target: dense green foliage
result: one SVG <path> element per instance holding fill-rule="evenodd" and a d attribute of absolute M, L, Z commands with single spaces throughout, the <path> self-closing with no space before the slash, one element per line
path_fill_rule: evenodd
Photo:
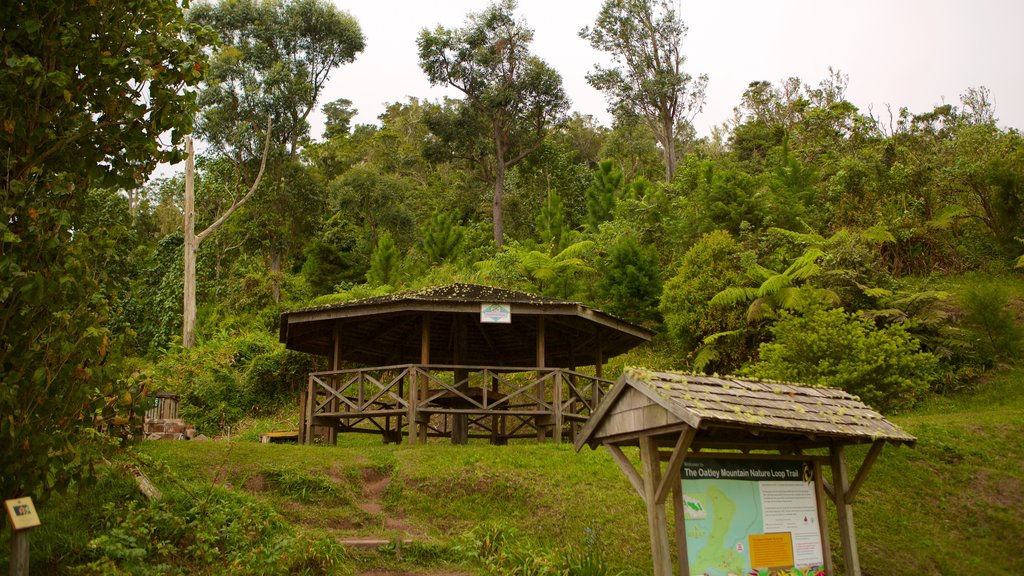
<path fill-rule="evenodd" d="M 159 135 L 170 131 L 170 141 L 177 144 L 190 129 L 195 96 L 188 90 L 200 81 L 205 62 L 198 48 L 208 36 L 188 25 L 174 0 L 142 0 L 126 15 L 120 2 L 51 1 L 5 2 L 0 11 L 3 60 L 0 64 L 0 153 L 4 166 L 0 180 L 0 395 L 0 498 L 44 494 L 87 473 L 95 459 L 94 420 L 105 421 L 105 407 L 131 408 L 138 385 L 118 368 L 127 327 L 115 321 L 132 271 L 125 259 L 133 241 L 122 217 L 106 222 L 102 214 L 112 203 L 90 201 L 90 188 L 137 187 L 159 162 L 175 158 L 175 151 L 159 144 Z"/>

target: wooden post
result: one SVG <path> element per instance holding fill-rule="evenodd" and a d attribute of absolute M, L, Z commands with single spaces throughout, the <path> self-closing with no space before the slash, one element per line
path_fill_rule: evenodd
<path fill-rule="evenodd" d="M 843 445 L 835 441 L 832 446 L 830 451 L 834 493 L 837 512 L 844 566 L 844 571 L 847 576 L 861 576 L 856 539 L 852 503 L 848 501 L 849 480 Z"/>
<path fill-rule="evenodd" d="M 407 426 L 408 443 L 411 445 L 416 445 L 418 441 L 416 427 L 418 400 L 418 382 L 419 376 L 416 372 L 415 374 L 410 374 L 409 383 Z M 399 434 L 400 432 L 400 422 L 399 424 Z"/>
<path fill-rule="evenodd" d="M 465 320 L 460 314 L 453 317 L 455 337 L 454 350 L 455 365 L 463 365 L 465 360 L 465 350 L 467 345 Z M 468 437 L 469 419 L 466 413 L 457 413 L 452 415 L 451 443 L 457 445 L 468 445 Z M 453 370 L 453 378 L 457 389 L 461 391 L 468 391 L 469 385 L 468 381 L 469 375 L 468 370 L 457 368 Z"/>
<path fill-rule="evenodd" d="M 492 409 L 491 424 L 491 445 L 499 445 L 499 440 L 500 436 L 499 432 L 500 418 L 494 410 Z M 484 372 L 490 380 L 491 401 L 492 403 L 497 396 L 498 388 L 498 380 L 495 375 L 488 372 Z M 485 381 L 481 385 L 484 386 L 489 384 Z"/>
<path fill-rule="evenodd" d="M 680 576 L 689 576 L 688 552 L 686 538 L 685 511 L 681 480 L 680 479 L 673 483 L 672 489 L 673 511 L 675 519 L 675 530 L 676 548 L 678 560 L 679 572 Z"/>
<path fill-rule="evenodd" d="M 831 556 L 828 524 L 828 520 L 824 487 L 824 479 L 822 475 L 822 467 L 820 462 L 814 461 L 815 497 L 818 513 L 818 520 L 822 545 L 822 552 L 824 565 L 827 576 L 834 576 L 834 567 Z"/>
<path fill-rule="evenodd" d="M 29 572 L 29 533 L 32 529 L 26 529 L 22 530 L 13 530 L 11 538 L 10 576 L 28 576 Z"/>
<path fill-rule="evenodd" d="M 308 383 L 306 400 L 305 405 L 305 420 L 304 433 L 305 442 L 308 446 L 313 444 L 313 414 L 315 410 L 316 395 L 315 388 L 315 384 L 311 375 Z"/>
<path fill-rule="evenodd" d="M 305 436 L 306 420 L 306 398 L 308 394 L 308 389 L 300 389 L 299 396 L 299 425 L 297 443 L 300 445 L 306 444 Z M 311 380 L 311 375 L 306 380 Z"/>
<path fill-rule="evenodd" d="M 421 317 L 421 355 L 420 359 L 421 367 L 425 372 L 430 362 L 431 333 L 430 332 L 431 314 L 424 313 Z M 410 435 L 414 426 L 418 437 L 419 443 L 425 444 L 427 440 L 428 426 L 428 422 L 420 423 L 418 418 L 414 413 L 414 420 L 410 422 Z M 415 404 L 419 405 L 419 399 L 426 399 L 429 395 L 429 378 L 424 374 L 420 383 L 416 388 L 418 388 L 419 398 Z"/>
<path fill-rule="evenodd" d="M 537 316 L 536 362 L 537 368 L 545 368 L 545 320 L 543 316 Z M 538 371 L 537 374 L 538 381 L 536 385 L 536 392 L 538 400 L 538 412 L 544 411 L 543 402 L 545 398 L 545 387 L 542 379 L 544 375 L 542 371 Z M 543 442 L 547 435 L 545 416 L 538 415 L 535 420 L 537 437 L 538 442 Z"/>
<path fill-rule="evenodd" d="M 558 370 L 555 374 L 555 380 L 553 386 L 552 400 L 554 411 L 553 433 L 552 435 L 554 443 L 562 443 L 562 437 L 563 418 L 562 407 L 562 390 L 563 384 L 562 371 Z"/>
<path fill-rule="evenodd" d="M 336 323 L 333 328 L 332 349 L 331 357 L 329 360 L 329 368 L 332 372 L 340 370 L 341 360 L 341 328 L 340 323 Z M 337 445 L 337 438 L 338 432 L 337 423 L 330 427 L 328 433 L 328 441 L 333 445 Z M 338 408 L 339 402 L 336 396 L 332 395 L 327 409 L 332 413 L 337 412 Z M 335 382 L 339 381 L 334 374 L 328 380 L 332 388 L 337 388 Z"/>
<path fill-rule="evenodd" d="M 643 476 L 644 498 L 646 504 L 648 520 L 648 527 L 651 544 L 654 576 L 672 576 L 672 564 L 667 531 L 667 519 L 664 501 L 658 502 L 657 492 L 661 481 L 661 465 L 656 440 L 651 436 L 642 436 L 640 440 L 641 464 L 643 468 Z"/>

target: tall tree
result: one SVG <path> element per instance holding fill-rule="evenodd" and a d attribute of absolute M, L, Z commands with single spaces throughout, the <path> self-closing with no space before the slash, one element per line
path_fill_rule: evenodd
<path fill-rule="evenodd" d="M 178 154 L 160 136 L 170 131 L 169 144 L 177 144 L 190 131 L 196 96 L 189 90 L 200 81 L 205 64 L 199 45 L 209 40 L 202 30 L 189 27 L 176 0 L 139 0 L 127 11 L 120 1 L 11 0 L 0 4 L 0 51 L 0 154 L 4 167 L 0 178 L 0 360 L 0 499 L 29 495 L 39 497 L 88 473 L 95 459 L 94 419 L 105 403 L 104 395 L 128 391 L 111 371 L 111 355 L 118 335 L 110 330 L 112 296 L 117 287 L 104 263 L 116 256 L 111 229 L 89 225 L 89 189 L 98 186 L 134 187 L 140 185 L 160 161 L 175 161 Z"/>
<path fill-rule="evenodd" d="M 687 125 L 703 106 L 707 81 L 706 74 L 695 78 L 684 71 L 685 57 L 681 49 L 687 29 L 669 0 L 605 0 L 594 26 L 584 28 L 579 34 L 595 48 L 610 54 L 615 65 L 609 67 L 595 65 L 594 71 L 587 75 L 588 83 L 605 93 L 613 111 L 634 113 L 644 117 L 662 147 L 666 180 L 672 181 L 677 161 L 676 140 L 685 133 Z"/>
<path fill-rule="evenodd" d="M 503 202 L 506 173 L 540 146 L 552 125 L 560 119 L 568 108 L 569 101 L 564 92 L 560 75 L 542 60 L 530 53 L 529 47 L 534 32 L 514 17 L 515 0 L 500 0 L 478 13 L 469 13 L 467 25 L 458 29 L 448 29 L 438 26 L 433 32 L 423 28 L 418 39 L 420 65 L 432 85 L 442 84 L 452 86 L 464 94 L 465 98 L 456 112 L 463 119 L 454 123 L 487 137 L 493 146 L 486 160 L 494 163 L 491 178 L 494 188 L 492 207 L 494 240 L 499 247 L 503 245 Z M 449 132 L 449 141 L 459 138 L 458 131 Z"/>
<path fill-rule="evenodd" d="M 279 297 L 279 276 L 289 252 L 295 246 L 295 233 L 305 231 L 304 212 L 291 209 L 297 205 L 310 203 L 308 198 L 292 195 L 299 190 L 283 185 L 286 173 L 295 169 L 299 148 L 309 137 L 308 119 L 331 73 L 342 64 L 352 62 L 366 44 L 357 20 L 325 0 L 283 0 L 277 3 L 254 0 L 225 0 L 218 3 L 201 2 L 191 9 L 189 19 L 215 30 L 223 44 L 211 56 L 211 65 L 207 83 L 199 97 L 202 112 L 197 127 L 198 134 L 210 145 L 214 153 L 225 154 L 250 172 L 242 181 L 252 183 L 264 137 L 262 127 L 269 115 L 274 125 L 274 136 L 266 167 L 268 188 L 253 201 L 260 209 L 251 211 L 250 223 L 262 232 L 261 248 L 266 250 L 274 283 L 275 297 Z"/>

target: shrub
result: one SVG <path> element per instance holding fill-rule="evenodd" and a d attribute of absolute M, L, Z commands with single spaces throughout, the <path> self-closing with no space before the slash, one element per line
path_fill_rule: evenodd
<path fill-rule="evenodd" d="M 779 320 L 771 329 L 774 341 L 760 345 L 760 360 L 752 369 L 753 374 L 760 377 L 797 382 L 815 386 L 824 386 L 840 388 L 858 396 L 867 404 L 879 410 L 896 410 L 910 407 L 928 391 L 935 374 L 937 359 L 933 354 L 919 351 L 919 343 L 898 324 L 877 330 L 871 322 L 840 309 L 813 311 L 801 316 L 783 312 Z"/>
<path fill-rule="evenodd" d="M 709 307 L 709 301 L 718 293 L 728 287 L 742 284 L 746 280 L 740 260 L 741 247 L 727 231 L 716 231 L 705 235 L 685 253 L 674 276 L 665 284 L 660 303 L 660 308 L 670 338 L 684 350 L 691 351 L 708 335 L 742 327 L 746 324 L 743 309 Z"/>
<path fill-rule="evenodd" d="M 306 380 L 308 373 L 313 371 L 313 361 L 311 355 L 290 350 L 283 349 L 254 357 L 243 377 L 243 384 L 250 403 L 253 407 L 273 409 L 283 402 L 291 400 L 294 393 L 301 389 Z"/>
<path fill-rule="evenodd" d="M 968 329 L 974 350 L 980 363 L 988 368 L 1000 361 L 1012 360 L 1020 356 L 1024 340 L 1024 327 L 1018 324 L 1015 318 L 1008 291 L 1001 286 L 994 284 L 982 284 L 973 286 L 964 292 L 961 302 L 965 312 L 964 326 Z"/>

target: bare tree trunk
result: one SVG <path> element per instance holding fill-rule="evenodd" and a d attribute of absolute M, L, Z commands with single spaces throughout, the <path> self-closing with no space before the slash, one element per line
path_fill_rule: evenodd
<path fill-rule="evenodd" d="M 280 250 L 276 249 L 271 249 L 270 264 L 272 291 L 273 298 L 275 303 L 280 303 L 281 295 L 282 257 Z"/>
<path fill-rule="evenodd" d="M 663 147 L 663 157 L 665 164 L 665 168 L 666 182 L 670 182 L 673 180 L 676 167 L 676 156 L 674 132 L 671 118 L 665 117 L 662 121 L 663 139 L 662 143 Z"/>
<path fill-rule="evenodd" d="M 494 122 L 495 158 L 496 170 L 492 209 L 493 227 L 493 231 L 496 244 L 499 249 L 503 248 L 503 200 L 506 170 L 505 157 L 505 152 L 502 141 L 500 127 L 497 122 Z"/>
<path fill-rule="evenodd" d="M 183 321 L 182 344 L 183 348 L 191 348 L 195 346 L 196 300 L 196 259 L 199 243 L 194 231 L 195 220 L 194 209 L 194 148 L 192 138 L 186 136 L 186 158 L 184 212 L 184 241 L 183 250 L 184 254 L 183 301 Z"/>
<path fill-rule="evenodd" d="M 235 202 L 219 217 L 198 235 L 194 231 L 194 204 L 195 200 L 194 187 L 194 149 L 191 137 L 186 137 L 186 153 L 184 235 L 183 321 L 182 344 L 183 348 L 191 348 L 195 346 L 196 304 L 196 258 L 200 244 L 226 222 L 235 211 L 246 203 L 254 194 L 263 176 L 269 151 L 271 132 L 271 120 L 268 116 L 268 121 L 263 153 L 259 170 L 255 180 L 246 194 Z"/>

